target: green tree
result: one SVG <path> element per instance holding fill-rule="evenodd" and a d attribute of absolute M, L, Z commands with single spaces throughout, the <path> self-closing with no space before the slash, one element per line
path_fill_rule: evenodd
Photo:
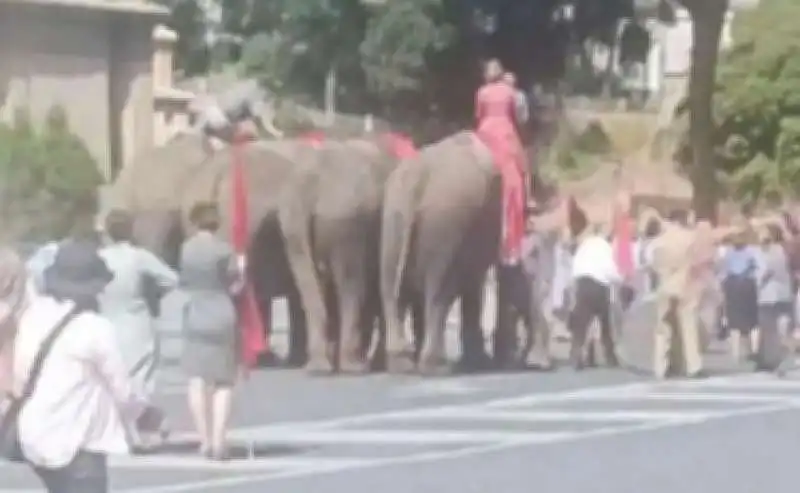
<path fill-rule="evenodd" d="M 446 17 L 446 2 L 442 0 L 407 0 L 403 2 L 390 2 L 384 7 L 375 10 L 368 22 L 365 35 L 360 44 L 361 65 L 364 71 L 369 90 L 385 103 L 414 100 L 418 95 L 425 92 L 425 80 L 435 73 L 432 58 L 445 52 L 455 41 L 456 29 L 451 20 Z"/>
<path fill-rule="evenodd" d="M 721 59 L 717 76 L 717 85 L 714 97 L 713 127 L 709 137 L 714 154 L 710 161 L 718 164 L 738 198 L 750 202 L 776 196 L 796 195 L 795 189 L 800 183 L 800 98 L 797 89 L 800 79 L 800 29 L 792 20 L 800 14 L 800 4 L 791 0 L 764 0 L 755 10 L 738 14 L 734 21 L 732 33 L 734 45 Z"/>
<path fill-rule="evenodd" d="M 3 225 L 1 233 L 6 241 L 38 241 L 63 236 L 70 228 L 70 217 L 76 205 L 87 197 L 96 196 L 97 188 L 103 181 L 96 163 L 81 140 L 70 131 L 64 110 L 55 106 L 48 114 L 43 129 L 39 132 L 35 130 L 27 111 L 17 110 L 14 126 L 0 126 L 0 221 Z"/>
<path fill-rule="evenodd" d="M 170 15 L 167 25 L 179 35 L 175 51 L 175 68 L 182 71 L 189 76 L 202 73 L 208 70 L 210 60 L 205 38 L 205 14 L 196 0 L 156 0 L 161 4 L 170 9 Z"/>
<path fill-rule="evenodd" d="M 694 188 L 693 204 L 695 212 L 699 218 L 715 219 L 719 195 L 717 180 L 717 166 L 714 149 L 714 131 L 715 127 L 712 115 L 712 101 L 715 87 L 716 71 L 720 47 L 720 39 L 725 16 L 729 5 L 729 0 L 677 0 L 690 13 L 692 20 L 693 45 L 691 55 L 692 62 L 690 75 L 688 95 L 689 120 L 689 134 L 691 153 L 690 177 Z"/>
<path fill-rule="evenodd" d="M 254 2 L 245 17 L 242 29 L 251 37 L 243 47 L 242 62 L 247 73 L 260 77 L 268 86 L 279 92 L 291 95 L 308 94 L 318 101 L 322 99 L 326 80 L 332 73 L 336 74 L 340 91 L 345 92 L 359 83 L 361 71 L 360 67 L 359 46 L 363 38 L 367 20 L 367 10 L 360 0 L 320 0 L 312 2 L 302 2 L 294 0 L 270 0 L 262 3 Z"/>

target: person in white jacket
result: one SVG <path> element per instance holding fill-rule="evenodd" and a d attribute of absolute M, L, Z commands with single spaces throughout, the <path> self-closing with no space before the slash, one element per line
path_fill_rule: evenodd
<path fill-rule="evenodd" d="M 93 289 L 99 292 L 110 278 L 102 274 L 104 265 L 98 254 L 75 243 L 60 247 L 48 277 L 54 279 L 59 275 L 58 297 L 46 296 L 33 289 L 23 262 L 12 250 L 0 249 L 0 354 L 4 355 L 4 364 L 0 365 L 0 381 L 6 384 L 0 390 L 13 398 L 21 397 L 43 343 L 59 325 L 64 325 L 46 355 L 33 391 L 22 407 L 17 422 L 21 453 L 34 468 L 49 493 L 104 493 L 108 491 L 107 455 L 129 453 L 125 422 L 147 421 L 146 401 L 137 394 L 132 386 L 115 340 L 113 325 L 94 311 L 79 309 L 69 298 L 69 285 L 76 286 L 81 300 Z"/>

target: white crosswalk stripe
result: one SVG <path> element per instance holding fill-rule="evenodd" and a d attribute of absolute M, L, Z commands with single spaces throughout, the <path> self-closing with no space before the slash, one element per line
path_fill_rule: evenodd
<path fill-rule="evenodd" d="M 789 409 L 800 406 L 800 380 L 778 380 L 771 376 L 747 375 L 696 381 L 649 382 L 555 393 L 533 394 L 462 405 L 439 406 L 307 422 L 285 423 L 233 430 L 231 439 L 247 443 L 252 448 L 291 447 L 301 451 L 289 456 L 274 455 L 224 464 L 211 464 L 199 458 L 174 456 L 138 457 L 114 460 L 114 467 L 128 469 L 168 468 L 177 469 L 213 469 L 223 467 L 231 470 L 258 471 L 283 477 L 287 474 L 312 474 L 325 471 L 367 467 L 381 461 L 406 461 L 436 453 L 455 453 L 479 448 L 531 446 L 577 440 L 587 437 L 618 434 L 700 423 L 719 418 Z"/>
<path fill-rule="evenodd" d="M 399 464 L 420 464 L 434 460 L 463 457 L 518 447 L 533 447 L 592 439 L 609 439 L 616 435 L 647 432 L 672 427 L 698 425 L 718 419 L 800 408 L 800 379 L 778 379 L 769 375 L 740 375 L 695 381 L 646 382 L 548 393 L 541 392 L 484 400 L 476 394 L 464 404 L 415 407 L 400 410 L 309 421 L 286 422 L 231 430 L 230 439 L 242 449 L 246 458 L 225 463 L 210 462 L 199 457 L 193 452 L 164 452 L 156 455 L 112 458 L 111 467 L 121 473 L 149 472 L 170 477 L 178 472 L 198 478 L 127 489 L 125 493 L 181 493 L 289 478 Z M 162 388 L 185 392 L 185 379 L 177 372 L 172 372 L 161 379 Z M 38 485 L 32 477 L 29 482 L 15 483 L 16 490 L 0 488 L 0 493 L 29 493 L 39 489 L 19 489 L 19 485 Z M 456 389 L 453 385 L 433 381 L 428 388 Z M 193 442 L 191 436 L 175 436 L 176 444 Z M 0 463 L 0 478 L 10 470 Z"/>

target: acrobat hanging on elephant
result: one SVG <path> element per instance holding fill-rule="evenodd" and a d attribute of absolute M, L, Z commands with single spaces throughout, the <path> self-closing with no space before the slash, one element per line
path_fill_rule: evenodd
<path fill-rule="evenodd" d="M 204 135 L 204 145 L 206 152 L 211 153 L 219 147 L 219 143 L 226 144 L 231 144 L 237 135 L 242 135 L 242 124 L 249 123 L 254 125 L 259 135 L 263 134 L 282 139 L 284 133 L 274 126 L 275 114 L 274 101 L 267 91 L 260 86 L 257 80 L 251 79 L 239 82 L 220 94 L 215 96 L 206 94 L 195 98 L 190 105 L 189 111 L 194 121 L 193 128 Z"/>

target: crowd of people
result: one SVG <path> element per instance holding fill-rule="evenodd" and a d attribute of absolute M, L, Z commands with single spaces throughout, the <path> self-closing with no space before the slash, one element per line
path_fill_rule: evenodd
<path fill-rule="evenodd" d="M 600 343 L 607 365 L 619 366 L 620 325 L 626 323 L 628 312 L 649 302 L 653 308 L 644 317 L 654 327 L 652 372 L 658 379 L 680 374 L 690 377 L 705 377 L 704 351 L 713 340 L 729 341 L 731 358 L 738 362 L 752 359 L 757 370 L 783 373 L 792 361 L 798 301 L 800 237 L 790 215 L 768 219 L 750 220 L 741 218 L 726 226 L 714 227 L 707 221 L 693 221 L 687 212 L 678 209 L 662 217 L 652 209 L 644 209 L 636 231 L 625 232 L 613 218 L 591 224 L 580 209 L 573 215 L 571 225 L 555 245 L 554 269 L 543 304 L 550 321 L 563 322 L 568 328 L 572 341 L 570 360 L 575 369 L 583 369 L 587 360 L 587 344 Z M 530 228 L 530 235 L 549 234 Z M 650 330 L 640 326 L 630 330 Z M 594 322 L 598 330 L 590 330 Z"/>
<path fill-rule="evenodd" d="M 0 248 L 0 459 L 30 462 L 50 493 L 102 493 L 108 491 L 107 455 L 156 448 L 168 437 L 167 419 L 154 401 L 155 379 L 160 362 L 152 296 L 180 288 L 188 298 L 183 310 L 183 370 L 188 377 L 187 401 L 199 439 L 199 455 L 211 461 L 227 461 L 226 435 L 232 402 L 232 391 L 241 370 L 240 335 L 235 297 L 245 288 L 244 262 L 217 233 L 221 220 L 215 203 L 196 204 L 189 217 L 193 228 L 183 245 L 177 271 L 133 242 L 133 218 L 124 210 L 107 213 L 101 238 L 95 227 L 97 204 L 92 201 L 77 209 L 71 236 L 44 246 L 26 261 L 10 248 Z M 739 348 L 747 346 L 759 369 L 778 371 L 785 365 L 788 334 L 793 330 L 800 269 L 800 235 L 789 218 L 751 228 L 749 224 L 722 228 L 703 221 L 691 221 L 685 212 L 674 212 L 664 217 L 639 217 L 643 227 L 634 229 L 630 197 L 623 193 L 608 221 L 592 222 L 574 199 L 564 200 L 565 220 L 556 228 L 543 228 L 527 196 L 530 180 L 518 128 L 530 116 L 511 75 L 495 60 L 486 64 L 486 83 L 476 94 L 477 135 L 491 151 L 503 183 L 501 268 L 519 266 L 528 269 L 550 323 L 562 318 L 571 333 L 570 363 L 579 370 L 591 362 L 586 350 L 598 340 L 607 365 L 619 366 L 618 336 L 613 329 L 626 312 L 647 297 L 655 300 L 653 372 L 660 379 L 676 372 L 691 377 L 704 376 L 703 352 L 709 333 L 731 337 L 736 358 L 742 357 Z M 237 112 L 216 111 L 199 122 L 208 137 L 226 139 L 237 124 L 259 112 L 245 92 L 230 107 L 245 108 Z"/>
<path fill-rule="evenodd" d="M 242 285 L 243 269 L 230 246 L 215 235 L 221 221 L 215 204 L 202 203 L 195 206 L 190 217 L 195 230 L 183 244 L 180 266 L 176 272 L 155 255 L 132 243 L 132 217 L 124 211 L 113 211 L 107 215 L 102 238 L 95 229 L 95 205 L 86 205 L 77 211 L 71 236 L 40 248 L 26 263 L 12 248 L 0 249 L 0 459 L 29 462 L 51 493 L 98 493 L 108 491 L 107 455 L 151 450 L 164 442 L 169 432 L 164 412 L 153 402 L 156 372 L 161 362 L 150 294 L 153 287 L 163 293 L 180 287 L 187 297 L 182 332 L 185 337 L 182 368 L 188 378 L 188 403 L 199 438 L 200 453 L 209 460 L 227 460 L 226 435 L 231 408 L 233 386 L 239 373 L 237 316 L 233 298 Z"/>

